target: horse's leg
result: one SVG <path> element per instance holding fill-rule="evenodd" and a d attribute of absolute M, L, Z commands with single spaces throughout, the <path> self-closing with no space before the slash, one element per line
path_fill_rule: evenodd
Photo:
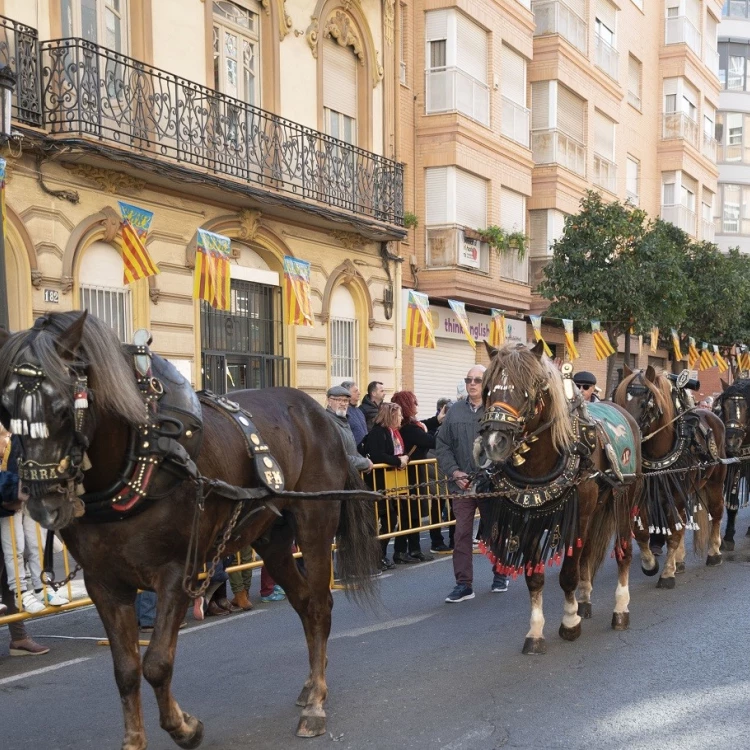
<path fill-rule="evenodd" d="M 578 606 L 576 598 L 576 591 L 579 580 L 579 566 L 582 550 L 576 548 L 572 557 L 565 557 L 559 576 L 560 585 L 564 592 L 563 616 L 558 635 L 565 640 L 573 641 L 580 637 L 581 631 L 581 617 L 578 612 Z"/>
<path fill-rule="evenodd" d="M 650 577 L 656 575 L 659 571 L 659 564 L 658 560 L 651 550 L 649 545 L 650 537 L 648 530 L 648 520 L 644 509 L 641 509 L 638 517 L 640 520 L 640 526 L 636 521 L 633 525 L 633 532 L 640 551 L 642 573 Z"/>
<path fill-rule="evenodd" d="M 160 726 L 167 731 L 178 746 L 182 748 L 197 748 L 202 741 L 204 729 L 202 722 L 196 718 L 182 711 L 172 694 L 171 685 L 179 626 L 185 616 L 190 601 L 182 588 L 182 565 L 176 568 L 163 570 L 157 585 L 157 615 L 151 640 L 143 659 L 143 674 L 154 690 L 160 714 Z"/>
<path fill-rule="evenodd" d="M 543 612 L 543 601 L 544 573 L 535 573 L 525 576 L 530 596 L 531 609 L 530 624 L 530 629 L 527 633 L 522 651 L 525 654 L 546 654 L 546 643 L 543 632 L 545 622 Z"/>
<path fill-rule="evenodd" d="M 675 587 L 676 556 L 677 550 L 681 543 L 685 532 L 684 525 L 680 530 L 672 529 L 672 534 L 667 536 L 667 553 L 662 574 L 657 583 L 657 588 L 672 589 Z"/>
<path fill-rule="evenodd" d="M 720 526 L 724 508 L 723 488 L 724 478 L 720 476 L 715 467 L 709 477 L 705 489 L 705 495 L 708 500 L 708 510 L 711 525 L 706 566 L 717 566 L 722 564 L 721 543 L 721 535 Z"/>
<path fill-rule="evenodd" d="M 686 555 L 685 540 L 685 534 L 683 533 L 675 554 L 675 573 L 680 574 L 686 572 L 686 566 L 685 559 Z"/>
<path fill-rule="evenodd" d="M 723 540 L 721 543 L 720 549 L 724 551 L 734 551 L 735 547 L 735 521 L 738 511 L 735 507 L 734 509 L 727 508 L 727 522 Z"/>
<path fill-rule="evenodd" d="M 615 554 L 618 570 L 618 582 L 615 593 L 615 605 L 611 625 L 614 630 L 627 630 L 629 626 L 629 575 L 632 558 L 632 540 L 631 535 L 632 524 L 629 509 L 633 506 L 628 498 L 622 508 L 616 509 L 617 517 L 617 535 L 615 539 Z"/>
<path fill-rule="evenodd" d="M 124 719 L 124 736 L 121 750 L 145 750 L 147 744 L 140 696 L 141 674 L 141 662 L 138 644 L 138 625 L 134 606 L 136 593 L 135 589 L 117 588 L 85 575 L 85 583 L 88 594 L 96 606 L 109 640 L 113 662 L 116 682 L 120 696 Z"/>

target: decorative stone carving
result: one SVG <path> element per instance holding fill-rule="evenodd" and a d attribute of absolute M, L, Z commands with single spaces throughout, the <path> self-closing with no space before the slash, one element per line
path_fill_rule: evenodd
<path fill-rule="evenodd" d="M 35 269 L 31 269 L 31 282 L 33 287 L 37 288 L 41 288 L 43 281 L 43 275 L 42 271 Z"/>
<path fill-rule="evenodd" d="M 71 292 L 73 287 L 74 280 L 72 276 L 65 275 L 61 277 L 61 291 L 63 294 L 67 294 Z"/>
<path fill-rule="evenodd" d="M 292 28 L 292 20 L 286 10 L 286 0 L 261 0 L 261 4 L 266 13 L 270 15 L 272 1 L 275 6 L 279 24 L 279 40 L 282 41 Z"/>
<path fill-rule="evenodd" d="M 348 15 L 340 10 L 335 10 L 328 19 L 324 28 L 324 37 L 329 36 L 336 40 L 341 47 L 352 47 L 354 53 L 358 58 L 362 66 L 365 62 L 365 56 L 360 38 L 356 31 L 354 23 Z"/>
<path fill-rule="evenodd" d="M 53 255 L 59 259 L 62 259 L 64 252 L 57 244 L 50 242 L 41 242 L 36 244 L 35 249 L 37 255 L 49 254 Z"/>
<path fill-rule="evenodd" d="M 105 169 L 87 164 L 63 164 L 64 167 L 75 175 L 95 185 L 106 193 L 112 194 L 123 191 L 140 192 L 145 186 L 147 182 L 125 173 Z"/>
<path fill-rule="evenodd" d="M 251 242 L 255 239 L 261 224 L 262 212 L 256 209 L 242 209 L 239 213 L 239 220 L 240 226 L 238 235 L 241 240 Z"/>
<path fill-rule="evenodd" d="M 318 317 L 322 323 L 327 324 L 330 318 L 330 308 L 332 296 L 336 287 L 340 285 L 356 288 L 356 292 L 365 307 L 369 328 L 374 329 L 375 321 L 373 303 L 367 283 L 357 268 L 351 260 L 347 259 L 331 272 L 326 283 L 322 298 L 321 312 Z"/>
<path fill-rule="evenodd" d="M 151 302 L 155 305 L 157 305 L 159 300 L 160 295 L 160 291 L 155 282 L 155 277 L 151 276 L 152 277 L 148 277 L 149 285 L 149 297 Z"/>
<path fill-rule="evenodd" d="M 101 222 L 105 232 L 103 239 L 104 242 L 110 243 L 114 241 L 118 234 L 122 223 L 122 219 L 118 213 L 110 206 L 105 206 L 100 213 L 103 215 Z"/>
<path fill-rule="evenodd" d="M 319 21 L 317 17 L 313 16 L 311 18 L 311 22 L 306 32 L 306 37 L 308 44 L 310 47 L 314 58 L 318 58 L 318 47 L 319 25 Z"/>
<path fill-rule="evenodd" d="M 361 235 L 354 233 L 337 230 L 331 230 L 330 235 L 346 248 L 350 250 L 362 250 L 367 241 Z"/>
<path fill-rule="evenodd" d="M 384 20 L 384 35 L 386 43 L 392 47 L 394 40 L 395 14 L 395 0 L 384 0 L 383 6 Z"/>

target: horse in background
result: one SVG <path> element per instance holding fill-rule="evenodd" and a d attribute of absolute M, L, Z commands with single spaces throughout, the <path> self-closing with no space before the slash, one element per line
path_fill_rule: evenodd
<path fill-rule="evenodd" d="M 232 392 L 239 419 L 251 419 L 283 472 L 287 490 L 323 494 L 318 498 L 266 497 L 243 504 L 216 493 L 215 479 L 235 488 L 258 488 L 259 472 L 249 455 L 248 443 L 227 412 L 235 406 L 199 406 L 197 416 L 185 411 L 180 420 L 162 421 L 147 409 L 143 397 L 184 390 L 197 402 L 190 386 L 169 362 L 153 354 L 154 378 L 136 381 L 133 356 L 126 354 L 112 329 L 97 318 L 78 313 L 52 313 L 38 319 L 33 329 L 13 334 L 0 349 L 0 419 L 5 426 L 20 425 L 24 457 L 19 469 L 29 492 L 28 511 L 45 528 L 58 530 L 84 572 L 85 584 L 108 635 L 125 723 L 122 750 L 143 750 L 147 746 L 140 695 L 141 675 L 154 687 L 162 727 L 181 748 L 197 748 L 203 737 L 203 724 L 180 707 L 172 695 L 171 684 L 179 627 L 191 601 L 186 589 L 195 586 L 204 561 L 212 559 L 220 538 L 226 540 L 225 555 L 252 544 L 300 617 L 309 650 L 309 673 L 297 702 L 302 708 L 297 735 L 309 737 L 325 734 L 326 664 L 333 601 L 330 590 L 331 544 L 338 537 L 338 574 L 358 584 L 353 593 L 366 596 L 378 555 L 371 504 L 355 496 L 364 486 L 349 466 L 339 433 L 321 406 L 300 390 L 285 388 Z M 142 512 L 100 523 L 90 516 L 100 505 L 117 517 L 117 504 L 109 490 L 129 474 L 121 471 L 140 427 L 147 421 L 154 438 L 194 439 L 198 430 L 204 437 L 194 462 L 207 484 L 179 479 L 163 497 L 146 503 Z M 157 592 L 157 615 L 153 635 L 141 660 L 134 603 L 138 588 Z M 304 571 L 299 568 L 292 555 L 293 540 L 303 553 Z M 353 490 L 345 501 L 325 492 Z"/>
<path fill-rule="evenodd" d="M 686 529 L 694 529 L 694 548 L 699 555 L 708 552 L 706 566 L 721 565 L 720 526 L 723 509 L 723 488 L 727 466 L 719 461 L 725 457 L 725 434 L 723 422 L 709 410 L 693 407 L 685 409 L 680 400 L 680 393 L 663 373 L 657 374 L 651 365 L 644 371 L 634 371 L 625 365 L 624 378 L 614 393 L 614 401 L 628 411 L 637 422 L 642 434 L 644 483 L 642 496 L 639 501 L 641 519 L 633 531 L 641 552 L 641 564 L 644 574 L 655 575 L 659 570 L 659 563 L 649 546 L 650 533 L 665 535 L 668 548 L 663 571 L 656 586 L 671 589 L 675 587 L 675 574 L 685 571 L 685 546 L 684 537 Z"/>
<path fill-rule="evenodd" d="M 623 453 L 630 468 L 627 483 L 612 474 L 598 424 L 587 419 L 580 394 L 572 405 L 565 393 L 561 373 L 537 345 L 532 351 L 522 344 L 495 349 L 487 345 L 491 361 L 482 381 L 485 412 L 475 447 L 476 464 L 483 468 L 475 488 L 480 492 L 494 492 L 497 496 L 485 504 L 479 528 L 485 550 L 499 573 L 525 576 L 531 603 L 530 628 L 525 639 L 523 654 L 545 653 L 543 598 L 546 566 L 562 562 L 559 581 L 565 596 L 564 611 L 559 633 L 564 640 L 575 640 L 581 635 L 581 619 L 591 617 L 591 595 L 594 577 L 614 537 L 618 574 L 612 628 L 622 630 L 629 628 L 629 570 L 631 559 L 631 513 L 636 493 L 636 475 L 641 471 L 638 425 L 625 411 L 612 404 L 602 405 L 602 411 L 630 441 Z"/>

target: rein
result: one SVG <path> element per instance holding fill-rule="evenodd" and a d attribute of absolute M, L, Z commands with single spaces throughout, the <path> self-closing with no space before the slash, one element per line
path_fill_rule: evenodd
<path fill-rule="evenodd" d="M 680 413 L 671 420 L 661 427 L 648 434 L 648 436 L 642 437 L 641 443 L 645 443 L 652 438 L 657 434 L 682 418 L 685 414 L 692 413 L 698 407 L 691 407 L 685 411 Z"/>

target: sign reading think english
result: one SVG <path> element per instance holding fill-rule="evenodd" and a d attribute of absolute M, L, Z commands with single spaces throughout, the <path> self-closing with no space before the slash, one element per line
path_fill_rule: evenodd
<path fill-rule="evenodd" d="M 435 336 L 439 338 L 465 339 L 461 324 L 451 310 L 439 307 L 431 306 Z M 490 332 L 490 316 L 481 315 L 476 313 L 468 312 L 469 328 L 472 336 L 478 342 L 489 340 Z M 505 332 L 506 336 L 506 343 L 527 343 L 526 328 L 526 323 L 521 320 L 506 318 Z"/>

